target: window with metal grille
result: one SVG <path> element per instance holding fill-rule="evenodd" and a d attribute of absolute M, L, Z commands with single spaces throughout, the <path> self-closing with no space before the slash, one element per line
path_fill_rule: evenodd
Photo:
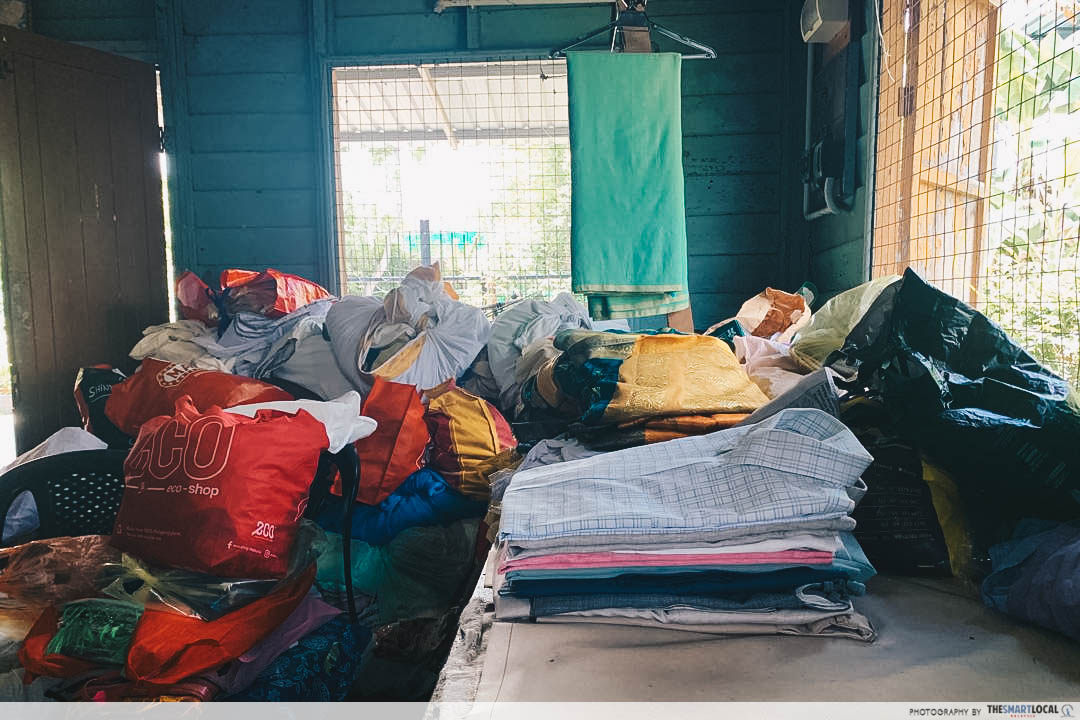
<path fill-rule="evenodd" d="M 407 272 L 418 265 L 437 261 L 445 278 L 467 303 L 490 308 L 520 297 L 548 297 L 570 288 L 570 174 L 565 60 L 506 60 L 502 61 L 340 67 L 332 70 L 332 129 L 337 235 L 342 290 L 350 293 L 380 295 L 397 286 Z"/>
<path fill-rule="evenodd" d="M 878 20 L 882 34 L 872 268 L 875 277 L 912 268 L 939 287 L 987 314 L 1043 362 L 1076 385 L 1080 378 L 1080 1 L 1075 0 L 883 0 Z"/>

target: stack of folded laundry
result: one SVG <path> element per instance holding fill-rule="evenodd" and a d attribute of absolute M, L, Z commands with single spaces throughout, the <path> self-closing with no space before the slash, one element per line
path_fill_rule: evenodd
<path fill-rule="evenodd" d="M 738 424 L 771 399 L 754 384 L 730 348 L 720 338 L 673 333 L 647 334 L 617 333 L 565 328 L 556 334 L 552 343 L 554 354 L 524 382 L 520 393 L 526 419 L 562 418 L 567 431 L 591 449 L 607 451 L 695 435 L 702 435 Z"/>
<path fill-rule="evenodd" d="M 513 477 L 503 499 L 496 583 L 496 616 L 504 620 L 530 618 L 550 622 L 590 622 L 669 627 L 722 634 L 770 634 L 831 635 L 871 641 L 876 635 L 868 620 L 853 609 L 849 596 L 861 594 L 874 571 L 850 531 L 855 527 L 850 514 L 865 488 L 859 477 L 873 460 L 841 421 L 818 409 L 786 409 L 756 424 L 520 471 Z"/>

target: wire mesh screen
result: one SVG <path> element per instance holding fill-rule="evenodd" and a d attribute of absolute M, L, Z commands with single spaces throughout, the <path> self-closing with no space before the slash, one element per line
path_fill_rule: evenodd
<path fill-rule="evenodd" d="M 570 288 L 570 167 L 565 60 L 525 60 L 342 67 L 332 70 L 332 111 L 338 244 L 342 286 L 348 293 L 381 295 L 396 286 L 411 268 L 438 261 L 444 277 L 467 303 L 490 308 L 520 297 L 548 297 Z"/>
<path fill-rule="evenodd" d="M 1080 56 L 1080 1 L 1062 0 L 883 0 L 878 20 L 882 39 L 872 269 L 874 277 L 913 269 L 945 291 L 975 306 L 1000 324 L 1031 353 L 1075 384 L 1080 380 Z"/>

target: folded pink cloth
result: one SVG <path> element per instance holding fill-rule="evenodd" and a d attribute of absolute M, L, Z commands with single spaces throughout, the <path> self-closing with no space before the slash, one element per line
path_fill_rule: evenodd
<path fill-rule="evenodd" d="M 835 557 L 832 552 L 807 550 L 787 550 L 776 552 L 719 554 L 715 553 L 695 554 L 669 554 L 610 552 L 564 553 L 518 559 L 501 562 L 499 573 L 527 569 L 558 569 L 651 566 L 674 566 L 777 565 L 814 565 L 831 563 Z"/>

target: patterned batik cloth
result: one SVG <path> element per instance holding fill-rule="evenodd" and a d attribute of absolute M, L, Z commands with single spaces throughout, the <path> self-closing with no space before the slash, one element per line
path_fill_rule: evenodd
<path fill-rule="evenodd" d="M 231 701 L 252 702 L 281 701 L 343 701 L 360 675 L 361 657 L 371 638 L 371 629 L 357 625 L 351 625 L 347 617 L 341 615 L 300 639 L 296 644 L 277 658 L 249 687 L 227 699 Z"/>
<path fill-rule="evenodd" d="M 554 343 L 564 354 L 539 370 L 534 383 L 523 392 L 535 391 L 552 409 L 576 404 L 582 424 L 590 426 L 612 425 L 645 418 L 751 412 L 770 400 L 750 379 L 729 347 L 720 339 L 708 336 L 667 333 L 651 335 L 565 329 L 556 335 Z"/>

